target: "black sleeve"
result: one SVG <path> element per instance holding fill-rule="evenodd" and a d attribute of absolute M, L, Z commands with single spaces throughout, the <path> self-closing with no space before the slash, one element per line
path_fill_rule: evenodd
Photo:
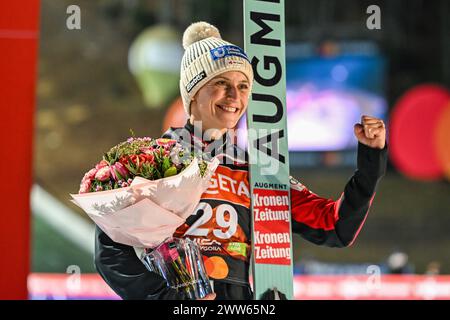
<path fill-rule="evenodd" d="M 382 149 L 375 149 L 358 143 L 357 169 L 345 186 L 344 191 L 338 200 L 327 199 L 314 194 L 301 184 L 297 185 L 291 183 L 291 206 L 293 231 L 297 233 L 310 242 L 331 247 L 345 247 L 353 244 L 366 219 L 375 194 L 378 183 L 385 173 L 387 161 L 387 145 Z"/>
<path fill-rule="evenodd" d="M 152 299 L 160 299 L 177 300 L 186 299 L 185 296 L 170 288 L 166 284 L 165 279 L 155 273 L 148 270 L 138 258 L 133 248 L 129 246 L 117 243 L 112 240 L 96 225 L 95 240 L 95 265 L 97 270 L 107 284 L 123 299 Z"/>
<path fill-rule="evenodd" d="M 378 184 L 380 180 L 385 174 L 387 162 L 387 145 L 382 149 L 371 148 L 359 142 L 358 149 L 357 170 L 345 186 L 338 213 L 339 219 L 336 224 L 336 231 L 339 238 L 344 246 L 352 245 L 355 240 L 365 221 L 373 201 Z"/>

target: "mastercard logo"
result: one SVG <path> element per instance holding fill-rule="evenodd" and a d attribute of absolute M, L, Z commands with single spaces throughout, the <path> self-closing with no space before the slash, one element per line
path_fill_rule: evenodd
<path fill-rule="evenodd" d="M 227 264 L 223 258 L 221 257 L 215 256 L 207 257 L 203 256 L 204 264 L 207 273 L 210 278 L 217 279 L 223 279 L 227 277 L 229 272 L 229 269 Z"/>
<path fill-rule="evenodd" d="M 430 84 L 425 84 L 413 88 L 405 93 L 396 104 L 391 114 L 389 126 L 389 138 L 390 158 L 395 167 L 402 173 L 410 178 L 420 180 L 437 180 L 445 177 L 450 180 L 450 92 L 442 86 Z"/>

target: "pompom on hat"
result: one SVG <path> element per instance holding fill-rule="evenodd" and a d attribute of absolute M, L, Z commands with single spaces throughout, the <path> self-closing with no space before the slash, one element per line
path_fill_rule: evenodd
<path fill-rule="evenodd" d="M 185 31 L 183 37 L 183 46 L 185 50 L 181 63 L 180 80 L 180 91 L 186 113 L 190 116 L 190 106 L 192 99 L 201 87 L 216 76 L 222 73 L 230 71 L 241 71 L 247 78 L 251 89 L 254 77 L 252 67 L 245 52 L 239 47 L 222 39 L 219 30 L 214 26 L 206 22 L 197 22 L 190 25 Z"/>

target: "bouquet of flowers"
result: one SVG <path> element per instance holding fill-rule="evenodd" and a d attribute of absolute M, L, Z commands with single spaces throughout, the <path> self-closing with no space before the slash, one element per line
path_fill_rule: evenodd
<path fill-rule="evenodd" d="M 199 248 L 195 243 L 189 239 L 169 238 L 154 249 L 146 249 L 142 256 L 142 260 L 149 271 L 155 272 L 165 278 L 168 285 L 172 288 L 185 293 L 186 297 L 190 299 L 195 299 L 202 298 L 213 291 L 208 279 Z"/>
<path fill-rule="evenodd" d="M 85 211 L 94 222 L 114 241 L 135 247 L 142 248 L 154 247 L 173 234 L 178 227 L 184 223 L 186 218 L 192 214 L 200 199 L 202 194 L 209 186 L 211 177 L 220 162 L 214 158 L 210 161 L 205 161 L 199 156 L 182 147 L 176 140 L 168 139 L 135 138 L 133 137 L 111 148 L 97 165 L 86 173 L 81 181 L 79 194 L 72 194 L 73 202 Z"/>

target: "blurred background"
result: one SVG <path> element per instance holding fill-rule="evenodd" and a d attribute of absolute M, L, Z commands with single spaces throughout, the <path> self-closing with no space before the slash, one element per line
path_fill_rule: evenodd
<path fill-rule="evenodd" d="M 350 249 L 332 249 L 315 246 L 294 235 L 295 275 L 317 277 L 300 279 L 295 293 L 298 298 L 336 298 L 338 293 L 319 296 L 313 292 L 315 284 L 332 286 L 352 274 L 354 281 L 364 281 L 375 265 L 382 274 L 431 275 L 450 274 L 450 86 L 450 2 L 443 0 L 340 1 L 334 0 L 285 0 L 288 134 L 292 175 L 320 196 L 337 199 L 356 167 L 356 140 L 353 135 L 353 125 L 364 113 L 383 118 L 388 125 L 390 155 L 387 174 L 382 180 L 368 218 L 356 242 Z M 196 0 L 42 0 L 40 6 L 40 30 L 34 144 L 34 184 L 32 196 L 32 242 L 31 275 L 29 281 L 30 297 L 35 299 L 115 297 L 94 273 L 92 224 L 86 215 L 69 201 L 71 193 L 77 193 L 81 178 L 110 147 L 130 136 L 130 128 L 138 136 L 158 137 L 169 126 L 184 125 L 185 118 L 179 98 L 178 83 L 182 32 L 192 21 L 205 20 L 217 26 L 225 40 L 243 46 L 243 0 L 212 1 Z M 82 293 L 74 294 L 58 285 L 67 281 L 67 274 L 80 272 L 89 284 Z M 367 8 L 375 3 L 380 9 L 380 29 L 369 29 Z M 442 287 L 432 287 L 431 297 L 450 298 L 450 280 L 435 279 Z M 80 8 L 80 30 L 67 28 L 74 11 L 67 11 L 70 4 Z M 325 281 L 323 275 L 335 275 L 335 284 Z M 413 298 L 412 293 L 397 293 L 396 298 Z M 408 284 L 423 279 L 409 277 Z M 394 283 L 404 283 L 400 278 L 391 278 Z M 362 298 L 357 295 L 337 297 Z"/>

